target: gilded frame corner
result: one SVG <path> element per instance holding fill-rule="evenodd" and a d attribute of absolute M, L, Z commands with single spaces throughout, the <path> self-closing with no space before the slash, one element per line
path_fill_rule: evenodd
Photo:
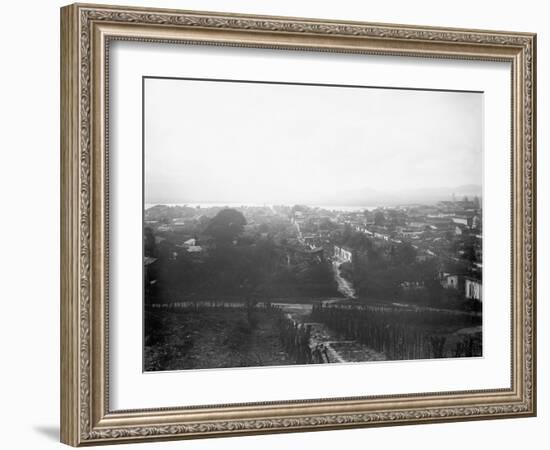
<path fill-rule="evenodd" d="M 75 4 L 61 8 L 61 441 L 74 446 L 168 439 L 192 438 L 359 427 L 529 416 L 536 413 L 536 34 L 442 28 L 261 16 Z M 106 328 L 108 315 L 106 258 L 108 253 L 107 228 L 108 111 L 106 106 L 108 43 L 114 39 L 338 52 L 509 61 L 512 68 L 512 258 L 512 386 L 508 389 L 460 392 L 413 394 L 400 396 L 249 404 L 226 407 L 183 408 L 117 412 L 109 410 L 107 369 L 108 339 Z"/>

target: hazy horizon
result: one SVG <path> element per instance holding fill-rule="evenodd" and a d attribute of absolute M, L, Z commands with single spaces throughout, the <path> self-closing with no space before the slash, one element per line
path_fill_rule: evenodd
<path fill-rule="evenodd" d="M 397 204 L 448 200 L 453 193 L 459 198 L 465 195 L 482 195 L 483 97 L 482 93 L 382 89 L 163 79 L 145 79 L 144 203 L 189 203 L 359 205 Z"/>
<path fill-rule="evenodd" d="M 358 203 L 346 204 L 341 202 L 337 202 L 332 204 L 323 204 L 303 202 L 284 202 L 280 203 L 258 202 L 241 202 L 237 201 L 233 202 L 223 201 L 218 202 L 210 201 L 203 202 L 199 201 L 192 202 L 184 201 L 165 201 L 161 200 L 157 201 L 148 201 L 144 202 L 145 208 L 157 205 L 176 206 L 197 206 L 226 206 L 230 207 L 245 206 L 255 206 L 259 207 L 266 206 L 290 206 L 301 205 L 316 208 L 339 208 L 344 209 L 371 208 L 405 206 L 420 204 L 430 205 L 442 201 L 452 200 L 452 193 L 449 196 L 432 198 L 420 198 L 416 201 L 407 201 L 403 202 L 393 201 L 382 202 L 378 201 L 371 202 L 371 204 L 365 203 Z M 482 199 L 481 189 L 478 193 L 472 191 L 468 193 L 461 192 L 457 190 L 454 195 L 457 201 L 462 200 L 465 196 L 472 200 L 475 197 Z"/>

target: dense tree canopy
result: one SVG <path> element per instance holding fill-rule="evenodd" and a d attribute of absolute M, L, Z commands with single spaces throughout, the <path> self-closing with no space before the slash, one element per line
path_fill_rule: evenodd
<path fill-rule="evenodd" d="M 376 211 L 374 217 L 374 221 L 375 225 L 380 226 L 384 225 L 386 220 L 385 219 L 384 213 L 381 211 Z"/>
<path fill-rule="evenodd" d="M 144 231 L 144 255 L 147 256 L 152 257 L 156 256 L 156 247 L 155 238 L 153 232 L 153 231 L 150 227 L 146 227 Z"/>
<path fill-rule="evenodd" d="M 224 209 L 217 214 L 214 218 L 212 218 L 206 228 L 205 232 L 214 238 L 218 244 L 225 245 L 230 243 L 242 233 L 247 222 L 242 213 L 234 209 Z"/>

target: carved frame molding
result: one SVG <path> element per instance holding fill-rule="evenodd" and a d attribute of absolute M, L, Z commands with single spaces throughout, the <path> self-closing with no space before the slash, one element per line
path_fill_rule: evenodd
<path fill-rule="evenodd" d="M 61 366 L 62 376 L 61 441 L 74 446 L 144 440 L 300 431 L 338 428 L 527 416 L 536 415 L 535 269 L 536 253 L 535 90 L 536 38 L 534 34 L 393 25 L 181 11 L 76 4 L 61 9 L 61 126 L 62 210 L 61 288 L 62 294 Z M 512 289 L 512 387 L 506 390 L 414 394 L 399 396 L 262 403 L 205 407 L 113 412 L 108 408 L 108 301 L 107 297 L 108 213 L 108 118 L 107 101 L 109 43 L 114 39 L 318 51 L 509 61 L 512 65 L 512 199 L 513 284 Z"/>

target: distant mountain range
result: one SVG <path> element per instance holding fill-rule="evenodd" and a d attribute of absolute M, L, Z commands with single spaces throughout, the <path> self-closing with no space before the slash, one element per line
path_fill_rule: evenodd
<path fill-rule="evenodd" d="M 228 204 L 248 204 L 252 205 L 273 204 L 297 204 L 343 206 L 390 206 L 419 203 L 432 204 L 441 201 L 452 200 L 454 193 L 456 200 L 460 200 L 465 196 L 471 198 L 475 196 L 482 197 L 482 186 L 470 184 L 455 187 L 421 188 L 395 192 L 378 190 L 367 187 L 355 190 L 338 191 L 328 194 L 323 194 L 315 198 L 298 198 L 285 201 L 274 199 L 232 199 L 210 199 L 203 201 L 179 199 L 165 199 L 161 201 L 146 201 L 147 204 Z"/>

